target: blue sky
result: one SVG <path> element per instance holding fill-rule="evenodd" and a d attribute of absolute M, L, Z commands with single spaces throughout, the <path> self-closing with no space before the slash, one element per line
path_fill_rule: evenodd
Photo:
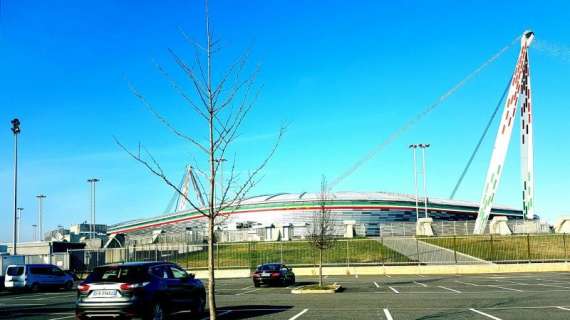
<path fill-rule="evenodd" d="M 274 1 L 211 1 L 211 13 L 215 33 L 223 42 L 218 64 L 224 66 L 246 48 L 253 47 L 251 63 L 263 67 L 257 83 L 263 86 L 261 97 L 243 127 L 235 150 L 241 170 L 253 168 L 269 149 L 281 122 L 289 122 L 289 129 L 277 154 L 265 171 L 263 180 L 252 193 L 317 191 L 322 173 L 332 180 L 399 127 L 527 28 L 536 31 L 536 48 L 530 49 L 535 120 L 536 211 L 552 223 L 566 209 L 564 201 L 570 187 L 568 120 L 570 116 L 566 87 L 570 76 L 570 23 L 567 18 L 570 7 L 567 1 L 430 1 L 358 1 Z M 12 138 L 9 121 L 14 117 L 21 118 L 20 206 L 24 208 L 22 239 L 31 239 L 31 226 L 36 220 L 36 194 L 46 193 L 45 229 L 81 222 L 89 217 L 89 177 L 98 177 L 98 222 L 113 223 L 162 213 L 173 193 L 114 145 L 112 135 L 133 146 L 140 140 L 161 160 L 169 175 L 178 181 L 185 164 L 193 159 L 193 150 L 174 137 L 151 116 L 128 90 L 127 77 L 171 120 L 192 135 L 203 135 L 197 120 L 153 66 L 156 60 L 181 78 L 167 51 L 168 47 L 189 58 L 193 52 L 179 32 L 180 27 L 196 39 L 202 37 L 203 7 L 202 1 L 28 1 L 2 0 L 0 18 L 0 121 L 5 128 L 0 135 L 0 241 L 11 239 L 12 211 Z M 412 163 L 408 143 L 427 142 L 433 144 L 428 153 L 428 192 L 431 197 L 448 197 L 513 69 L 519 48 L 514 47 L 446 102 L 338 186 L 335 190 L 413 192 Z M 520 207 L 519 147 L 516 127 L 496 203 Z M 498 122 L 494 124 L 456 198 L 478 202 Z"/>

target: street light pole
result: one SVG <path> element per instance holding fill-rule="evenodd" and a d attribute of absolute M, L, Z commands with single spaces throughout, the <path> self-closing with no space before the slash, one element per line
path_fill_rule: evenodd
<path fill-rule="evenodd" d="M 36 241 L 37 233 L 37 226 L 39 225 L 35 224 L 32 224 L 32 240 L 35 241 Z"/>
<path fill-rule="evenodd" d="M 21 235 L 21 228 L 22 211 L 25 209 L 20 207 L 21 208 L 17 208 L 17 242 L 19 243 L 21 239 L 20 235 Z"/>
<path fill-rule="evenodd" d="M 418 189 L 417 169 L 416 150 L 418 146 L 417 144 L 411 144 L 408 148 L 412 149 L 413 155 L 413 163 L 414 173 L 415 189 L 415 193 L 416 213 L 416 221 L 420 220 L 419 219 L 419 210 Z"/>
<path fill-rule="evenodd" d="M 21 132 L 19 119 L 16 118 L 11 121 L 12 127 L 11 129 L 14 135 L 14 223 L 13 230 L 14 228 L 13 241 L 13 255 L 17 255 L 17 236 L 18 232 L 17 221 L 17 215 L 18 201 L 17 202 L 18 191 L 18 136 Z"/>
<path fill-rule="evenodd" d="M 38 228 L 38 240 L 42 242 L 43 234 L 43 201 L 47 196 L 46 196 L 42 194 L 36 196 L 38 199 L 38 224 L 37 222 Z"/>
<path fill-rule="evenodd" d="M 426 171 L 425 150 L 426 149 L 430 147 L 430 144 L 419 144 L 418 146 L 422 149 L 422 153 L 423 171 L 423 180 L 424 196 L 425 214 L 425 218 L 428 218 L 428 207 L 427 209 L 428 203 L 427 205 L 428 199 L 426 185 L 427 175 Z"/>
<path fill-rule="evenodd" d="M 96 222 L 96 202 L 95 204 L 96 198 L 96 183 L 100 181 L 100 180 L 96 178 L 92 178 L 87 180 L 87 182 L 91 184 L 91 223 L 90 234 L 90 238 L 93 238 L 93 236 L 96 230 L 95 226 Z"/>

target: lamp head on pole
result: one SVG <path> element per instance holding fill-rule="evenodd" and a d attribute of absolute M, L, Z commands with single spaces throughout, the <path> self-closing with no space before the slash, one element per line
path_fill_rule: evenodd
<path fill-rule="evenodd" d="M 21 131 L 20 126 L 20 122 L 18 118 L 16 118 L 11 121 L 12 127 L 11 129 L 14 134 L 16 135 L 20 133 Z"/>
<path fill-rule="evenodd" d="M 414 149 L 418 147 L 418 145 L 416 144 L 411 144 L 410 143 L 409 148 L 414 148 Z"/>

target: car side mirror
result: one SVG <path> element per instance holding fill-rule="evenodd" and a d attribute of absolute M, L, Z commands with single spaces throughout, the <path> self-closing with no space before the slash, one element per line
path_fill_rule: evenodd
<path fill-rule="evenodd" d="M 188 274 L 188 279 L 192 279 L 191 280 L 195 279 L 195 274 L 191 273 Z"/>

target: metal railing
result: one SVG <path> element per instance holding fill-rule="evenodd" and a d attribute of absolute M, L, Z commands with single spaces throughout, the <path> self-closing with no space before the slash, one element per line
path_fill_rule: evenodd
<path fill-rule="evenodd" d="M 481 264 L 500 263 L 526 263 L 567 262 L 570 255 L 569 240 L 566 234 L 526 235 L 497 236 L 493 235 L 474 236 L 416 237 L 387 237 L 347 240 L 336 240 L 331 248 L 324 251 L 324 264 L 328 266 L 391 265 Z M 171 261 L 189 269 L 207 269 L 207 245 L 181 244 L 161 244 L 113 249 L 85 250 L 70 250 L 70 269 L 78 272 L 91 270 L 97 266 L 112 263 L 118 263 L 134 261 Z M 216 243 L 214 247 L 215 265 L 216 269 L 253 268 L 262 263 L 277 262 L 299 267 L 304 266 L 316 266 L 318 262 L 318 252 L 308 241 L 290 241 L 288 242 L 264 242 Z"/>

